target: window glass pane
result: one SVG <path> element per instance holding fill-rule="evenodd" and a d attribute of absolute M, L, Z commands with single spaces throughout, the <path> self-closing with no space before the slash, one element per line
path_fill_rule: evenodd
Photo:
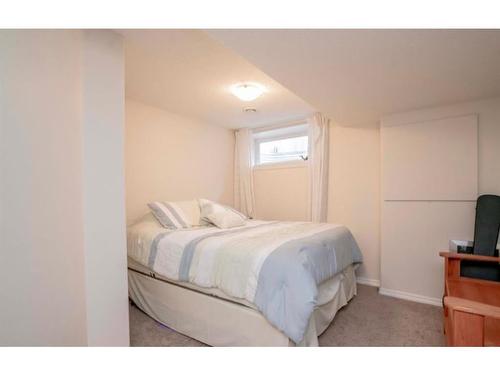
<path fill-rule="evenodd" d="M 308 136 L 299 136 L 295 137 L 270 141 L 264 141 L 259 144 L 259 158 L 260 164 L 298 160 L 302 160 L 308 156 Z"/>

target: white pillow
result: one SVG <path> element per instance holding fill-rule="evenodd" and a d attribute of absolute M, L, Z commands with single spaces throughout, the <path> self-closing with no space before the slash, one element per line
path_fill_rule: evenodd
<path fill-rule="evenodd" d="M 211 223 L 222 229 L 237 227 L 245 225 L 245 221 L 240 217 L 236 214 L 230 211 L 223 212 L 219 211 L 208 215 L 207 218 Z"/>
<path fill-rule="evenodd" d="M 164 202 L 156 201 L 148 204 L 148 206 L 155 217 L 165 228 L 173 229 L 188 228 L 194 226 L 198 226 L 202 224 L 200 217 L 200 207 L 197 200 L 192 200 L 190 201 Z"/>
<path fill-rule="evenodd" d="M 203 220 L 213 224 L 221 228 L 228 228 L 245 225 L 246 216 L 230 207 L 226 206 L 210 201 L 206 199 L 199 199 L 201 220 Z"/>

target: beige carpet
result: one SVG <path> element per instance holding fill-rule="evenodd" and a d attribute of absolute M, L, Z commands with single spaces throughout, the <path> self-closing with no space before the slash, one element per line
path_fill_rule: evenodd
<path fill-rule="evenodd" d="M 362 285 L 358 285 L 358 295 L 346 306 L 340 310 L 331 325 L 319 338 L 320 346 L 439 346 L 444 345 L 444 337 L 442 333 L 442 309 L 438 307 L 411 302 L 380 295 L 376 288 Z M 130 333 L 132 346 L 205 346 L 204 344 L 176 332 L 155 321 L 135 307 L 130 307 Z"/>

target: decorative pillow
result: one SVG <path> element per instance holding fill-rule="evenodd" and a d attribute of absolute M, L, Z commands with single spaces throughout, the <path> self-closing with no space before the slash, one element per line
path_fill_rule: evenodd
<path fill-rule="evenodd" d="M 243 220 L 245 220 L 249 219 L 249 217 L 233 208 L 229 206 L 222 205 L 222 206 L 231 211 L 237 215 Z"/>
<path fill-rule="evenodd" d="M 233 208 L 210 201 L 206 199 L 200 199 L 199 202 L 200 206 L 200 210 L 201 220 L 211 223 L 221 228 L 227 228 L 244 225 L 247 217 Z"/>
<path fill-rule="evenodd" d="M 148 204 L 148 206 L 157 220 L 165 227 L 171 229 L 176 229 L 187 228 L 200 225 L 200 210 L 199 203 L 195 200 L 190 201 L 168 202 L 162 202 L 156 201 Z"/>

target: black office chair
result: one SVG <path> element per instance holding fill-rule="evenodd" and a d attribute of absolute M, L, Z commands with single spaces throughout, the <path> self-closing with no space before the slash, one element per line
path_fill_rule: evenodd
<path fill-rule="evenodd" d="M 500 226 L 500 196 L 492 195 L 482 195 L 477 199 L 474 238 L 472 254 L 477 255 L 494 256 L 499 257 L 497 248 Z M 494 281 L 500 281 L 500 265 L 489 262 L 461 261 L 461 276 Z"/>

